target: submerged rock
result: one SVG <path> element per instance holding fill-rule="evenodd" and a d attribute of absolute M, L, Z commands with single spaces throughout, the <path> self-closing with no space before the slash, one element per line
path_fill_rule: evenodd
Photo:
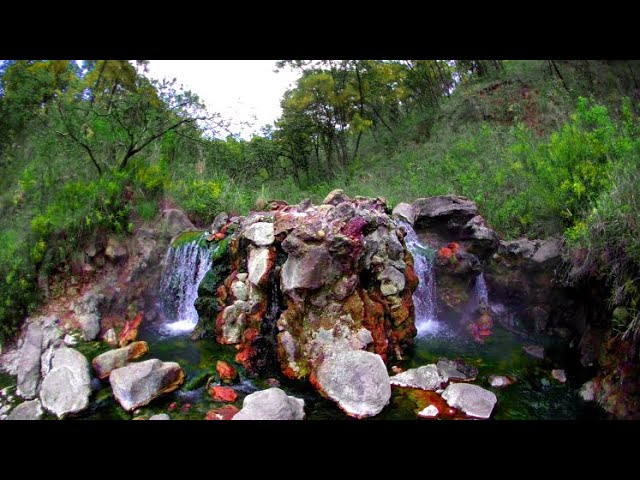
<path fill-rule="evenodd" d="M 364 351 L 356 350 L 345 350 L 330 355 L 320 366 L 316 375 L 316 384 L 323 395 L 338 403 L 339 407 L 349 415 L 358 418 L 378 415 L 388 403 L 391 396 L 390 380 L 384 363 L 379 355 Z"/>
<path fill-rule="evenodd" d="M 492 387 L 496 388 L 500 388 L 505 387 L 512 384 L 514 382 L 510 378 L 506 376 L 496 375 L 491 375 L 489 378 L 489 382 Z"/>
<path fill-rule="evenodd" d="M 131 361 L 141 357 L 149 351 L 147 342 L 142 341 L 138 341 L 130 344 L 125 347 L 111 350 L 99 355 L 92 360 L 92 365 L 99 379 L 103 379 L 109 376 L 111 371 L 124 366 Z"/>
<path fill-rule="evenodd" d="M 438 368 L 433 364 L 423 366 L 405 371 L 390 378 L 390 384 L 395 386 L 417 388 L 425 390 L 434 391 L 440 389 L 443 384 L 446 383 L 446 379 L 440 376 Z"/>
<path fill-rule="evenodd" d="M 185 375 L 180 366 L 174 362 L 163 362 L 157 359 L 152 359 L 132 364 L 113 370 L 110 374 L 109 379 L 115 398 L 125 410 L 130 411 L 147 404 L 162 394 L 170 392 L 176 389 L 183 383 Z"/>
<path fill-rule="evenodd" d="M 439 412 L 438 408 L 434 405 L 428 405 L 427 407 L 417 413 L 418 416 L 424 418 L 433 418 L 437 416 L 438 416 Z"/>
<path fill-rule="evenodd" d="M 168 414 L 164 414 L 157 414 L 150 417 L 149 420 L 171 420 L 170 416 Z"/>
<path fill-rule="evenodd" d="M 225 405 L 223 407 L 209 411 L 206 416 L 204 420 L 231 420 L 240 410 L 236 407 L 232 405 Z"/>
<path fill-rule="evenodd" d="M 17 370 L 17 394 L 23 398 L 28 399 L 33 399 L 37 394 L 41 373 L 41 360 L 43 333 L 42 329 L 38 323 L 30 323 L 27 327 L 27 329 L 23 344 L 20 350 L 20 355 Z"/>
<path fill-rule="evenodd" d="M 83 355 L 74 349 L 63 347 L 56 351 L 51 362 L 52 368 L 43 381 L 40 393 L 40 399 L 44 408 L 61 418 L 68 414 L 79 413 L 88 407 L 91 390 L 90 384 L 89 363 Z"/>
<path fill-rule="evenodd" d="M 530 345 L 528 346 L 524 346 L 523 349 L 527 354 L 535 358 L 542 359 L 544 359 L 544 348 L 541 346 L 534 345 Z"/>
<path fill-rule="evenodd" d="M 558 369 L 553 369 L 551 373 L 551 376 L 556 380 L 561 383 L 565 383 L 567 380 L 566 374 L 564 370 Z"/>
<path fill-rule="evenodd" d="M 595 381 L 591 380 L 584 383 L 579 392 L 580 397 L 585 401 L 591 402 L 596 400 L 596 386 Z"/>
<path fill-rule="evenodd" d="M 43 412 L 41 404 L 38 399 L 34 399 L 26 402 L 24 402 L 14 408 L 8 416 L 6 420 L 40 420 L 42 416 Z"/>
<path fill-rule="evenodd" d="M 455 383 L 449 385 L 442 394 L 442 398 L 444 398 L 451 407 L 459 409 L 470 416 L 486 419 L 490 417 L 497 400 L 495 394 L 476 385 L 464 383 Z"/>
<path fill-rule="evenodd" d="M 288 395 L 282 390 L 273 386 L 272 388 L 256 392 L 246 396 L 243 402 L 243 408 L 231 419 L 236 420 L 301 420 L 305 417 L 304 410 L 304 400 Z"/>
<path fill-rule="evenodd" d="M 457 381 L 473 381 L 477 378 L 478 370 L 476 367 L 469 365 L 460 360 L 456 360 L 440 359 L 437 363 L 438 374 L 446 381 L 452 380 Z"/>

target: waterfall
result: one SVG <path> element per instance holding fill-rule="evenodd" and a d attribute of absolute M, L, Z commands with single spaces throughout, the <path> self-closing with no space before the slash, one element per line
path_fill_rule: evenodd
<path fill-rule="evenodd" d="M 487 288 L 483 272 L 482 272 L 476 277 L 475 286 L 475 294 L 478 302 L 478 306 L 482 307 L 487 308 L 489 307 L 488 294 Z"/>
<path fill-rule="evenodd" d="M 395 221 L 403 228 L 406 233 L 405 242 L 408 249 L 412 254 L 414 259 L 414 269 L 419 281 L 418 287 L 413 294 L 413 299 L 415 311 L 415 324 L 418 332 L 418 336 L 430 336 L 441 335 L 447 332 L 446 326 L 438 321 L 436 317 L 436 283 L 433 265 L 433 260 L 429 253 L 432 249 L 421 244 L 412 226 L 406 220 L 398 219 Z"/>
<path fill-rule="evenodd" d="M 176 248 L 170 246 L 167 255 L 166 264 L 160 286 L 162 309 L 166 318 L 170 321 L 165 327 L 166 332 L 173 334 L 191 332 L 195 327 L 198 321 L 198 316 L 194 303 L 197 298 L 198 286 L 212 265 L 212 250 L 200 247 L 197 240 L 181 245 Z"/>

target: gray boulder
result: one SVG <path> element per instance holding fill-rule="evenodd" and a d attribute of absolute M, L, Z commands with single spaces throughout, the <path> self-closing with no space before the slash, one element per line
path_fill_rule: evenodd
<path fill-rule="evenodd" d="M 415 224 L 421 226 L 428 226 L 437 223 L 452 221 L 452 227 L 462 228 L 472 218 L 478 214 L 477 207 L 475 203 L 464 197 L 448 195 L 417 199 L 412 205 L 415 217 Z"/>
<path fill-rule="evenodd" d="M 323 245 L 309 247 L 303 255 L 299 256 L 289 255 L 282 268 L 281 275 L 282 288 L 285 293 L 299 288 L 304 289 L 315 289 L 319 288 L 330 281 L 336 274 L 336 267 L 334 266 L 332 258 L 327 248 Z"/>
<path fill-rule="evenodd" d="M 387 405 L 391 396 L 390 382 L 386 367 L 380 356 L 366 351 L 356 350 L 344 350 L 333 354 L 324 360 L 318 369 L 316 377 L 321 393 L 332 400 L 338 403 L 339 407 L 349 415 L 358 418 L 376 415 Z"/>
<path fill-rule="evenodd" d="M 455 383 L 449 385 L 442 394 L 443 399 L 452 407 L 459 409 L 470 416 L 486 419 L 490 417 L 497 400 L 495 394 L 476 385 L 464 383 Z"/>
<path fill-rule="evenodd" d="M 103 379 L 109 376 L 111 371 L 124 366 L 131 361 L 136 359 L 147 353 L 149 349 L 147 343 L 143 341 L 135 341 L 125 347 L 112 350 L 102 353 L 93 359 L 92 364 L 98 378 Z"/>
<path fill-rule="evenodd" d="M 446 383 L 446 379 L 440 376 L 438 369 L 433 363 L 429 365 L 423 366 L 405 371 L 390 378 L 390 384 L 395 386 L 415 388 L 432 391 L 440 389 L 443 384 Z"/>
<path fill-rule="evenodd" d="M 17 394 L 26 399 L 32 399 L 36 397 L 41 375 L 41 359 L 43 335 L 42 329 L 38 323 L 30 323 L 27 328 L 23 344 L 20 350 L 20 354 L 17 371 Z"/>
<path fill-rule="evenodd" d="M 248 263 L 247 265 L 249 282 L 256 286 L 259 286 L 267 281 L 270 264 L 270 253 L 268 248 L 260 247 L 262 248 L 252 248 L 249 249 Z"/>
<path fill-rule="evenodd" d="M 81 412 L 89 406 L 89 397 L 91 393 L 89 367 L 88 361 L 82 354 L 71 348 L 64 347 L 56 350 L 51 363 L 51 369 L 42 382 L 40 393 L 40 399 L 44 408 L 61 418 L 66 415 Z"/>
<path fill-rule="evenodd" d="M 304 400 L 288 395 L 282 390 L 276 386 L 268 389 L 256 392 L 246 396 L 243 402 L 243 408 L 231 420 L 301 420 L 305 417 L 304 410 Z"/>
<path fill-rule="evenodd" d="M 8 416 L 6 420 L 40 420 L 42 416 L 43 412 L 41 404 L 38 399 L 28 401 L 24 402 L 14 408 Z"/>
<path fill-rule="evenodd" d="M 392 215 L 399 217 L 405 220 L 410 224 L 413 225 L 415 221 L 415 213 L 413 208 L 411 204 L 405 203 L 399 203 L 393 208 Z"/>
<path fill-rule="evenodd" d="M 106 298 L 103 294 L 98 294 L 92 291 L 83 295 L 78 302 L 75 302 L 72 307 L 74 311 L 76 320 L 80 327 L 82 336 L 84 340 L 89 341 L 94 340 L 98 335 L 100 331 L 100 323 L 101 317 L 99 309 L 104 302 Z"/>
<path fill-rule="evenodd" d="M 532 261 L 538 264 L 546 264 L 561 260 L 560 259 L 562 250 L 563 242 L 560 238 L 551 238 L 546 240 L 541 241 L 539 247 L 531 258 Z"/>
<path fill-rule="evenodd" d="M 437 363 L 438 374 L 446 381 L 452 380 L 459 381 L 472 381 L 476 379 L 478 374 L 478 370 L 477 368 L 467 364 L 460 360 L 456 360 L 440 359 Z"/>
<path fill-rule="evenodd" d="M 115 398 L 125 410 L 130 411 L 147 404 L 159 396 L 177 389 L 184 380 L 184 373 L 179 365 L 174 362 L 163 362 L 157 359 L 153 359 L 128 365 L 111 371 L 109 378 Z"/>
<path fill-rule="evenodd" d="M 255 222 L 243 231 L 243 236 L 259 246 L 267 246 L 272 244 L 275 240 L 273 223 L 263 222 Z"/>

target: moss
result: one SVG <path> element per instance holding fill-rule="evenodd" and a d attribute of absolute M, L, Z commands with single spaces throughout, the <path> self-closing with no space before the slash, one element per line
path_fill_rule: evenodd
<path fill-rule="evenodd" d="M 97 356 L 111 349 L 109 345 L 103 342 L 98 341 L 84 342 L 80 341 L 75 348 L 84 355 L 86 359 L 90 362 Z"/>
<path fill-rule="evenodd" d="M 171 244 L 171 248 L 177 248 L 184 245 L 197 241 L 204 238 L 204 232 L 200 231 L 185 231 L 176 237 Z"/>

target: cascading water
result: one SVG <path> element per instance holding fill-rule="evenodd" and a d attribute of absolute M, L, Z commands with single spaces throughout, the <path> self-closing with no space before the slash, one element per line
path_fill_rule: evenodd
<path fill-rule="evenodd" d="M 198 295 L 198 286 L 212 265 L 213 250 L 199 246 L 199 240 L 181 245 L 177 248 L 169 247 L 167 258 L 160 289 L 162 309 L 165 316 L 171 323 L 166 324 L 164 329 L 167 333 L 176 334 L 190 332 L 194 329 L 198 321 L 198 315 L 194 305 Z"/>
<path fill-rule="evenodd" d="M 483 272 L 482 272 L 476 277 L 475 286 L 475 293 L 479 306 L 483 306 L 484 308 L 488 308 L 489 306 L 488 294 L 487 287 Z"/>
<path fill-rule="evenodd" d="M 404 220 L 398 219 L 397 221 L 406 233 L 405 242 L 407 247 L 412 254 L 414 259 L 414 269 L 419 281 L 418 287 L 413 294 L 413 299 L 415 311 L 415 322 L 418 337 L 441 335 L 448 333 L 448 330 L 443 323 L 438 322 L 435 312 L 436 308 L 436 283 L 433 265 L 433 260 L 429 255 L 430 248 L 421 244 L 412 226 Z"/>

